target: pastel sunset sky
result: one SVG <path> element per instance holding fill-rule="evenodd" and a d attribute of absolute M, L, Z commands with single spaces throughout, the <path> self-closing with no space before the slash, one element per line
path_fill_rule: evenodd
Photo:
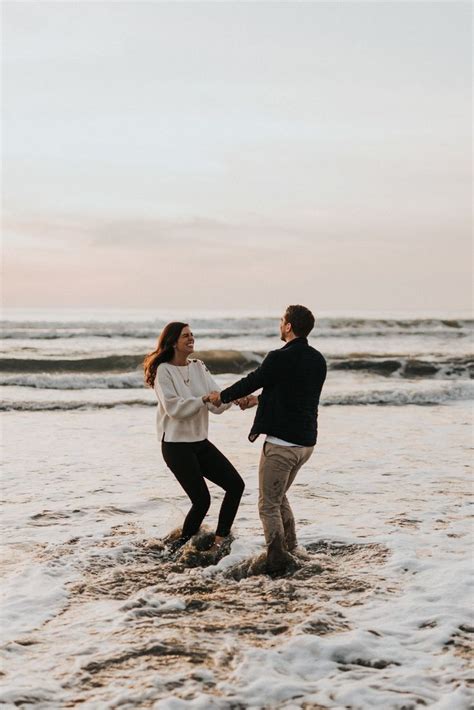
<path fill-rule="evenodd" d="M 303 302 L 318 310 L 423 310 L 454 311 L 469 308 L 471 267 L 471 6 L 469 2 L 90 2 L 3 2 L 3 205 L 4 305 L 12 307 L 130 307 L 262 309 L 278 311 L 289 302 Z"/>

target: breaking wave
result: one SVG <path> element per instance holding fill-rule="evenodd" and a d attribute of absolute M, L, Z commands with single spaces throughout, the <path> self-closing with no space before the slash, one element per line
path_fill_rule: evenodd
<path fill-rule="evenodd" d="M 108 389 L 112 390 L 129 389 L 139 389 L 144 387 L 144 380 L 142 372 L 102 374 L 101 373 L 91 374 L 76 373 L 72 374 L 50 373 L 35 373 L 0 376 L 0 386 L 30 387 L 35 389 L 58 390 Z"/>
<path fill-rule="evenodd" d="M 144 357 L 137 355 L 112 355 L 107 357 L 64 359 L 0 358 L 0 385 L 30 386 L 51 389 L 75 389 L 88 388 L 119 389 L 140 387 L 143 381 L 141 368 Z M 363 356 L 353 355 L 344 359 L 340 358 L 328 359 L 329 370 L 346 371 L 362 371 L 377 375 L 411 378 L 474 378 L 474 358 L 465 356 L 453 357 L 442 356 L 430 359 L 403 357 L 383 357 L 366 354 Z M 257 367 L 261 362 L 265 354 L 252 352 L 232 350 L 209 350 L 196 354 L 214 374 L 240 374 Z"/>
<path fill-rule="evenodd" d="M 7 373 L 63 373 L 67 372 L 80 373 L 97 373 L 130 372 L 142 367 L 144 356 L 136 355 L 112 355 L 104 357 L 68 359 L 5 358 L 0 358 L 0 372 Z M 265 355 L 244 351 L 226 350 L 209 350 L 196 353 L 192 356 L 202 359 L 211 371 L 216 374 L 229 373 L 240 373 L 258 366 Z M 21 386 L 22 382 L 12 380 L 8 382 L 1 381 L 4 384 L 15 384 Z"/>
<path fill-rule="evenodd" d="M 123 400 L 103 402 L 90 402 L 85 400 L 69 401 L 6 401 L 0 402 L 0 411 L 60 411 L 83 410 L 93 410 L 110 409 L 128 406 L 156 406 L 156 401 L 136 398 L 132 400 Z"/>
<path fill-rule="evenodd" d="M 325 395 L 321 401 L 321 406 L 328 406 L 347 405 L 354 406 L 377 405 L 394 406 L 417 405 L 437 405 L 455 401 L 474 399 L 474 386 L 470 383 L 460 383 L 442 387 L 421 390 L 391 389 L 370 389 L 353 392 L 341 392 Z M 89 401 L 85 399 L 61 401 L 31 401 L 25 400 L 11 401 L 5 400 L 0 403 L 0 411 L 25 411 L 90 410 L 109 409 L 119 407 L 142 406 L 156 406 L 156 401 L 138 396 L 132 399 L 118 399 L 114 401 Z"/>
<path fill-rule="evenodd" d="M 331 369 L 336 370 L 363 371 L 388 376 L 394 374 L 405 378 L 432 377 L 440 376 L 444 378 L 457 377 L 465 377 L 470 378 L 474 377 L 474 358 L 461 356 L 448 358 L 443 357 L 432 360 L 415 358 L 394 358 L 368 357 L 338 359 L 331 362 Z"/>
<path fill-rule="evenodd" d="M 327 395 L 321 403 L 324 406 L 345 405 L 356 406 L 371 405 L 382 405 L 395 406 L 418 405 L 424 406 L 444 404 L 450 402 L 474 399 L 474 388 L 469 382 L 448 387 L 419 390 L 410 390 L 401 389 L 393 390 L 371 390 Z"/>

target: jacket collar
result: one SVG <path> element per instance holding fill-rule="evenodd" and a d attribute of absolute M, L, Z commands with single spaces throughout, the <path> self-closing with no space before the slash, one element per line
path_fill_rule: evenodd
<path fill-rule="evenodd" d="M 293 347 L 297 345 L 303 345 L 308 344 L 308 341 L 306 337 L 301 336 L 301 337 L 294 338 L 294 339 L 286 343 L 281 349 L 287 349 L 291 347 Z"/>

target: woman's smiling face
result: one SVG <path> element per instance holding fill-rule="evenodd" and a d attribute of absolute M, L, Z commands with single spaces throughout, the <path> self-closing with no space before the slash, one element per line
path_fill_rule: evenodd
<path fill-rule="evenodd" d="M 178 339 L 176 343 L 176 352 L 184 355 L 188 355 L 194 351 L 194 337 L 192 332 L 189 326 L 185 326 L 182 330 Z"/>

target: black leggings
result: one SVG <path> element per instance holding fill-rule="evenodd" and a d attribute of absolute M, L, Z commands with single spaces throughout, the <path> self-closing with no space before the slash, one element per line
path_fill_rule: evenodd
<path fill-rule="evenodd" d="M 188 539 L 197 532 L 209 508 L 211 500 L 208 488 L 204 479 L 206 478 L 225 490 L 225 495 L 220 510 L 216 534 L 223 537 L 228 535 L 235 517 L 245 485 L 243 480 L 237 471 L 224 455 L 207 439 L 202 441 L 187 443 L 162 442 L 162 452 L 164 460 L 192 502 L 192 506 L 186 517 L 183 527 L 182 537 Z"/>

